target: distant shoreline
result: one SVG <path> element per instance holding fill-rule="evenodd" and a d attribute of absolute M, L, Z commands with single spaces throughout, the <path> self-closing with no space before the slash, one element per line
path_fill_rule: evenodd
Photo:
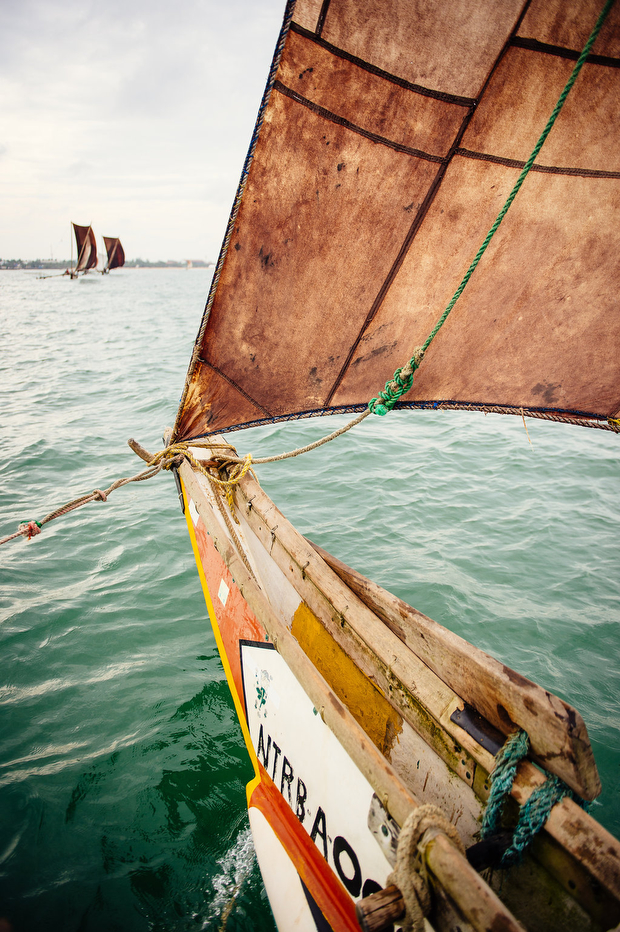
<path fill-rule="evenodd" d="M 60 270 L 71 269 L 71 260 L 42 260 L 0 259 L 0 270 Z M 129 260 L 124 263 L 124 268 L 210 268 L 214 267 L 214 262 L 199 260 L 179 261 L 175 260 L 159 261 L 152 262 L 138 258 L 134 260 Z"/>

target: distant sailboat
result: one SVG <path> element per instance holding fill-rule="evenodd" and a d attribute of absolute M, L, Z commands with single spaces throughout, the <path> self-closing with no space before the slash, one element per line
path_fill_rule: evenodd
<path fill-rule="evenodd" d="M 103 275 L 115 268 L 119 268 L 123 266 L 125 262 L 125 255 L 119 237 L 104 237 L 103 238 L 107 254 L 107 263 L 103 271 Z"/>
<path fill-rule="evenodd" d="M 76 267 L 69 270 L 64 274 L 70 274 L 72 278 L 77 278 L 80 272 L 84 273 L 96 267 L 97 263 L 97 251 L 95 235 L 91 226 L 85 227 L 72 223 L 74 233 L 76 240 L 78 258 Z"/>

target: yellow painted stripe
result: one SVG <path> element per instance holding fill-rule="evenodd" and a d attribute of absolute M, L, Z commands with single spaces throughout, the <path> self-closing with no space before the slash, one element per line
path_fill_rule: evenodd
<path fill-rule="evenodd" d="M 248 803 L 254 790 L 260 783 L 258 761 L 252 743 L 242 704 L 236 689 L 230 665 L 226 654 L 215 611 L 208 587 L 199 552 L 193 523 L 189 510 L 189 501 L 182 480 L 181 480 L 186 520 L 205 600 L 211 624 L 222 663 L 250 759 L 256 776 L 246 785 L 246 792 Z"/>
<path fill-rule="evenodd" d="M 402 719 L 378 689 L 336 642 L 307 605 L 302 601 L 293 617 L 292 632 L 306 654 L 369 737 L 389 760 L 392 748 L 403 727 Z"/>

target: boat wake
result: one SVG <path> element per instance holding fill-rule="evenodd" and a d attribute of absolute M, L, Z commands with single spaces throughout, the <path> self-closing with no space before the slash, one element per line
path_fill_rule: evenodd
<path fill-rule="evenodd" d="M 249 825 L 239 833 L 234 844 L 223 858 L 219 859 L 217 863 L 221 869 L 212 879 L 215 895 L 202 928 L 206 929 L 215 918 L 220 918 L 219 931 L 223 932 L 241 889 L 252 873 L 256 859 L 254 846 Z"/>

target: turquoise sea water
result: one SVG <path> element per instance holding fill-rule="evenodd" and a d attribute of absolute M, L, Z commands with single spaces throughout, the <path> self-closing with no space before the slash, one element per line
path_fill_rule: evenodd
<path fill-rule="evenodd" d="M 273 924 L 248 834 L 244 789 L 250 770 L 217 654 L 173 481 L 167 474 L 114 492 L 107 504 L 93 504 L 51 523 L 30 543 L 20 540 L 0 548 L 0 911 L 16 932 L 120 930 L 273 930 Z M 603 432 L 528 421 L 530 444 L 520 418 L 409 412 L 371 419 L 336 442 L 287 464 L 259 468 L 259 477 L 269 494 L 305 535 L 440 622 L 574 704 L 587 722 L 604 791 L 592 814 L 620 836 L 620 630 L 618 436 Z M 132 435 L 152 451 L 160 448 L 163 428 L 172 423 L 211 276 L 204 270 L 124 270 L 75 282 L 23 272 L 0 272 L 0 425 L 0 537 L 13 532 L 20 520 L 40 517 L 72 498 L 142 469 L 125 442 Z M 329 432 L 345 418 L 263 427 L 236 436 L 237 449 L 258 455 L 290 449 Z"/>

